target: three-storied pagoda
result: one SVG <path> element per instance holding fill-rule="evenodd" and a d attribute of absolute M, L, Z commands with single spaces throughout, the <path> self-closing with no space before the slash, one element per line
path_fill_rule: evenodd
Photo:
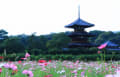
<path fill-rule="evenodd" d="M 70 42 L 69 44 L 69 48 L 83 47 L 93 47 L 97 45 L 94 44 L 89 42 L 88 39 L 90 37 L 94 36 L 94 35 L 89 33 L 85 31 L 85 27 L 86 28 L 94 26 L 94 24 L 89 23 L 81 19 L 80 18 L 80 11 L 79 10 L 81 9 L 79 8 L 78 7 L 79 11 L 78 9 L 79 14 L 78 12 L 78 19 L 71 23 L 71 24 L 64 26 L 67 28 L 73 28 L 74 30 L 74 32 L 70 32 L 68 35 L 72 40 L 71 44 Z"/>

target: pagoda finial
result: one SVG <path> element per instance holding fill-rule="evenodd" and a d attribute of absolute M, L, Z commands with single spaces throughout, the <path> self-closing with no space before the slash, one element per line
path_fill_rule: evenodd
<path fill-rule="evenodd" d="M 78 7 L 78 18 L 80 18 L 80 4 Z"/>

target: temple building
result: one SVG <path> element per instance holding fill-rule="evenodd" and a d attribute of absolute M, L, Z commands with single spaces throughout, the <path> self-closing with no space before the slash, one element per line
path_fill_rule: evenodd
<path fill-rule="evenodd" d="M 89 37 L 91 37 L 96 36 L 85 31 L 85 28 L 93 27 L 95 25 L 90 23 L 89 23 L 85 21 L 80 18 L 80 12 L 79 10 L 78 13 L 79 11 L 78 16 L 77 20 L 76 20 L 73 22 L 65 26 L 66 28 L 70 28 L 74 29 L 74 31 L 69 33 L 70 34 L 67 34 L 71 39 L 72 40 L 71 43 L 69 43 L 68 47 L 70 48 L 83 47 L 92 47 L 97 46 L 95 44 L 91 43 L 88 41 Z M 78 9 L 80 10 L 80 8 Z"/>
<path fill-rule="evenodd" d="M 106 41 L 108 42 L 104 42 L 107 43 L 106 49 L 109 50 L 120 50 L 120 46 L 119 45 L 114 43 L 110 41 Z M 103 43 L 103 44 L 104 44 L 104 43 Z"/>

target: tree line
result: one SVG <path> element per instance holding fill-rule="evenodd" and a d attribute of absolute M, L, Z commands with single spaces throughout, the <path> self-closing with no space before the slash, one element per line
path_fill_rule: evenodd
<path fill-rule="evenodd" d="M 23 34 L 14 36 L 8 36 L 8 32 L 4 30 L 0 30 L 0 53 L 4 53 L 5 50 L 8 54 L 15 53 L 25 53 L 26 51 L 26 50 L 31 54 L 35 55 L 42 54 L 54 54 L 52 55 L 57 54 L 92 54 L 97 52 L 97 48 L 91 48 L 87 49 L 83 48 L 76 49 L 64 50 L 63 49 L 68 47 L 68 43 L 72 40 L 67 36 L 68 35 L 66 34 L 70 32 L 67 32 L 54 33 L 46 35 L 40 35 L 38 36 L 33 33 L 34 34 L 28 35 Z M 89 41 L 93 43 L 100 44 L 104 43 L 104 42 L 109 40 L 119 45 L 120 45 L 120 32 L 115 33 L 111 31 L 105 32 L 107 31 L 103 31 L 95 30 L 94 31 L 90 31 L 90 33 L 97 35 L 95 37 L 91 37 L 90 36 Z"/>

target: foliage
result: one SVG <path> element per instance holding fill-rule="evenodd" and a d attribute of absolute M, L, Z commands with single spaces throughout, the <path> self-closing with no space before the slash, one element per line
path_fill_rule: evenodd
<path fill-rule="evenodd" d="M 9 38 L 4 41 L 4 47 L 7 51 L 7 53 L 15 53 L 24 52 L 25 48 L 23 44 L 19 38 L 17 37 L 11 37 L 13 38 Z"/>
<path fill-rule="evenodd" d="M 66 35 L 68 32 L 53 33 L 48 35 L 42 35 L 38 36 L 33 33 L 32 35 L 25 35 L 25 34 L 14 36 L 7 36 L 8 32 L 4 30 L 0 30 L 0 38 L 4 38 L 2 39 L 0 39 L 0 47 L 1 55 L 6 49 L 7 54 L 11 54 L 24 53 L 27 49 L 29 53 L 33 55 L 36 55 L 34 56 L 32 57 L 38 58 L 36 57 L 35 56 L 42 55 L 52 55 L 54 60 L 54 58 L 58 58 L 53 55 L 63 55 L 61 54 L 68 55 L 75 55 L 86 54 L 84 55 L 88 54 L 93 55 L 91 54 L 96 54 L 98 50 L 96 47 L 88 48 L 76 48 L 64 50 L 64 48 L 67 48 L 68 47 L 68 43 L 72 40 Z M 114 33 L 110 31 L 109 32 L 94 30 L 96 31 L 91 31 L 90 33 L 97 35 L 94 37 L 90 37 L 89 40 L 90 42 L 98 44 L 101 44 L 109 40 L 119 45 L 120 45 L 120 32 L 116 33 Z M 111 54 L 111 56 L 113 52 L 117 54 L 119 54 L 119 51 L 107 51 L 106 54 Z M 75 59 L 76 59 L 76 57 L 72 57 Z M 92 55 L 91 58 L 92 60 Z"/>

